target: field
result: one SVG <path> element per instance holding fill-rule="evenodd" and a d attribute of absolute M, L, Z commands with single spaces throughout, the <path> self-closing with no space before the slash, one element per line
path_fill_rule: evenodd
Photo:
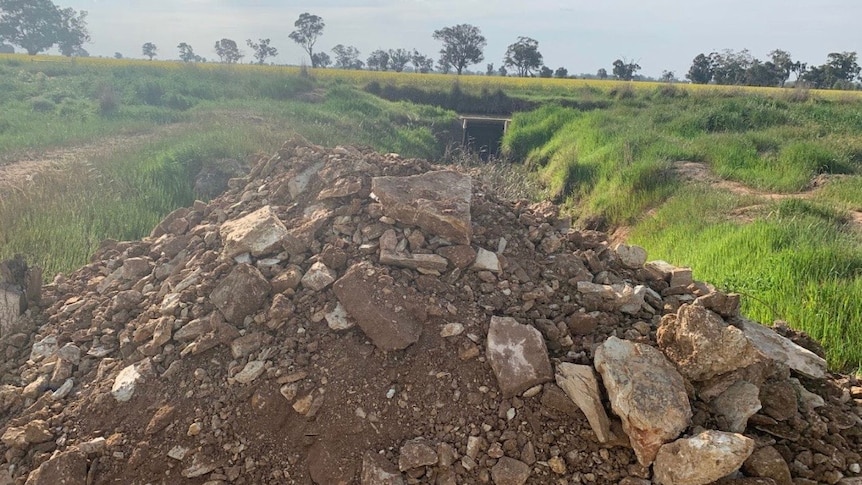
<path fill-rule="evenodd" d="M 249 164 L 275 150 L 288 137 L 297 133 L 321 145 L 364 144 L 385 152 L 448 161 L 453 159 L 452 141 L 460 139 L 454 110 L 495 112 L 518 108 L 504 143 L 507 157 L 529 169 L 542 188 L 531 195 L 562 202 L 581 226 L 604 228 L 647 248 L 651 257 L 694 267 L 696 277 L 745 295 L 745 313 L 767 323 L 780 318 L 824 342 L 833 368 L 858 368 L 862 362 L 862 123 L 862 96 L 855 92 L 701 86 L 603 81 L 428 75 L 250 66 L 98 59 L 69 59 L 7 55 L 0 58 L 0 258 L 20 253 L 46 268 L 47 277 L 82 265 L 103 238 L 141 238 L 166 213 L 197 198 L 190 181 L 203 166 L 229 157 Z M 511 182 L 524 175 L 506 164 L 494 166 L 493 174 L 509 189 L 524 196 L 524 189 Z"/>

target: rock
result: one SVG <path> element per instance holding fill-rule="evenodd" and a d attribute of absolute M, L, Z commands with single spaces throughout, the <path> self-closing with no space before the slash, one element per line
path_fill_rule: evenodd
<path fill-rule="evenodd" d="M 199 452 L 193 456 L 191 465 L 181 471 L 181 475 L 186 478 L 196 478 L 207 474 L 219 467 L 221 463 L 204 455 L 203 453 Z"/>
<path fill-rule="evenodd" d="M 347 312 L 375 345 L 383 351 L 401 350 L 418 341 L 422 331 L 422 323 L 403 307 L 404 301 L 397 288 L 392 288 L 389 283 L 380 281 L 376 270 L 369 263 L 358 263 L 350 268 L 344 276 L 335 283 L 333 290 L 336 296 Z"/>
<path fill-rule="evenodd" d="M 418 226 L 428 233 L 436 235 L 457 244 L 469 245 L 471 237 L 471 207 L 472 185 L 470 176 L 452 171 L 437 171 L 408 177 L 373 177 L 372 182 L 372 192 L 382 205 L 384 214 L 404 224 Z"/>
<path fill-rule="evenodd" d="M 73 449 L 58 454 L 42 464 L 28 476 L 25 485 L 78 485 L 87 483 L 87 460 L 85 455 L 79 450 Z"/>
<path fill-rule="evenodd" d="M 274 253 L 281 249 L 283 239 L 288 236 L 288 230 L 274 212 L 270 206 L 264 206 L 256 211 L 241 218 L 224 223 L 219 231 L 224 244 L 223 256 L 228 259 L 244 253 L 250 253 L 256 257 Z"/>
<path fill-rule="evenodd" d="M 825 379 L 827 367 L 826 361 L 812 352 L 795 344 L 790 340 L 778 334 L 771 329 L 750 320 L 740 319 L 740 327 L 745 335 L 755 348 L 768 358 L 784 364 L 802 375 L 815 379 Z"/>
<path fill-rule="evenodd" d="M 752 383 L 740 380 L 733 384 L 710 403 L 713 413 L 724 418 L 727 424 L 722 430 L 735 433 L 741 433 L 745 431 L 749 418 L 762 408 L 759 396 L 760 390 Z"/>
<path fill-rule="evenodd" d="M 245 357 L 258 350 L 263 346 L 268 344 L 272 341 L 272 337 L 266 333 L 258 332 L 252 332 L 233 340 L 230 345 L 232 355 L 235 359 L 239 359 Z"/>
<path fill-rule="evenodd" d="M 742 435 L 709 430 L 690 438 L 680 439 L 661 447 L 656 458 L 654 468 L 654 480 L 662 485 L 704 485 L 709 484 L 739 469 L 753 451 L 754 441 Z"/>
<path fill-rule="evenodd" d="M 620 243 L 615 246 L 614 249 L 622 264 L 629 269 L 639 269 L 645 265 L 647 258 L 647 253 L 644 248 L 637 246 L 631 246 Z"/>
<path fill-rule="evenodd" d="M 315 177 L 324 165 L 321 161 L 317 163 L 313 164 L 306 168 L 288 182 L 289 195 L 294 199 L 303 193 L 304 193 L 313 177 Z"/>
<path fill-rule="evenodd" d="M 608 303 L 614 308 L 624 313 L 633 315 L 639 313 L 645 302 L 645 297 L 647 293 L 647 288 L 641 284 L 634 288 L 628 284 L 602 285 L 586 281 L 578 281 L 577 286 L 578 292 L 590 296 L 596 297 Z"/>
<path fill-rule="evenodd" d="M 736 294 L 726 294 L 719 291 L 715 291 L 706 295 L 698 297 L 693 304 L 702 306 L 710 310 L 727 319 L 739 317 L 740 295 Z"/>
<path fill-rule="evenodd" d="M 347 330 L 354 327 L 355 323 L 348 318 L 347 312 L 342 304 L 338 303 L 332 312 L 326 313 L 325 317 L 328 326 L 331 330 L 338 331 Z"/>
<path fill-rule="evenodd" d="M 476 261 L 477 253 L 470 245 L 456 245 L 454 246 L 445 246 L 438 249 L 436 254 L 438 254 L 450 262 L 455 268 L 464 269 L 468 267 Z"/>
<path fill-rule="evenodd" d="M 408 441 L 400 447 L 398 466 L 399 470 L 403 472 L 412 469 L 424 466 L 431 466 L 436 464 L 438 460 L 437 452 L 422 438 L 412 440 Z"/>
<path fill-rule="evenodd" d="M 595 367 L 601 375 L 613 410 L 622 420 L 623 429 L 629 437 L 640 464 L 648 467 L 663 444 L 676 438 L 690 423 L 692 413 L 683 378 L 676 369 L 659 350 L 647 345 L 634 343 L 610 336 L 595 352 Z"/>
<path fill-rule="evenodd" d="M 332 450 L 339 450 L 333 447 L 333 449 L 323 443 L 317 443 L 308 451 L 308 470 L 313 482 L 319 485 L 348 485 L 353 481 L 356 470 L 342 460 Z"/>
<path fill-rule="evenodd" d="M 302 278 L 301 282 L 303 286 L 314 291 L 321 291 L 335 281 L 337 276 L 335 272 L 329 269 L 326 265 L 321 262 L 315 262 Z"/>
<path fill-rule="evenodd" d="M 558 386 L 563 389 L 570 398 L 586 416 L 600 443 L 608 443 L 611 439 L 610 421 L 602 404 L 598 383 L 592 367 L 567 363 L 562 363 L 557 365 L 556 381 Z"/>
<path fill-rule="evenodd" d="M 144 431 L 144 435 L 153 435 L 165 429 L 175 419 L 177 412 L 177 407 L 170 405 L 164 405 L 157 410 L 147 425 Z"/>
<path fill-rule="evenodd" d="M 68 396 L 71 392 L 74 386 L 74 380 L 71 378 L 67 378 L 64 382 L 59 388 L 51 394 L 51 399 L 56 401 L 64 398 Z"/>
<path fill-rule="evenodd" d="M 778 421 L 785 421 L 795 416 L 798 411 L 798 404 L 796 391 L 788 380 L 781 380 L 765 383 L 760 389 L 759 398 L 763 406 L 763 413 Z"/>
<path fill-rule="evenodd" d="M 560 475 L 566 474 L 567 470 L 566 464 L 563 458 L 559 456 L 555 456 L 548 460 L 549 467 L 553 473 Z"/>
<path fill-rule="evenodd" d="M 335 180 L 332 185 L 318 193 L 318 200 L 323 200 L 328 199 L 345 197 L 356 194 L 362 189 L 362 183 L 361 179 L 354 177 L 349 177 Z"/>
<path fill-rule="evenodd" d="M 79 444 L 77 447 L 81 452 L 87 455 L 93 455 L 103 453 L 106 448 L 106 439 L 102 437 L 97 437 L 85 442 Z"/>
<path fill-rule="evenodd" d="M 767 446 L 754 451 L 751 455 L 744 463 L 742 468 L 747 476 L 756 477 L 770 478 L 775 481 L 776 485 L 793 485 L 791 473 L 787 463 L 779 452 L 773 446 Z"/>
<path fill-rule="evenodd" d="M 749 341 L 740 329 L 728 324 L 718 315 L 702 306 L 694 305 L 683 305 L 676 314 L 663 316 L 657 335 L 659 347 L 671 361 L 675 362 L 685 376 L 694 381 L 704 381 L 721 374 L 727 373 L 753 364 L 764 358 Z"/>
<path fill-rule="evenodd" d="M 0 337 L 4 337 L 10 334 L 12 329 L 18 321 L 19 316 L 23 314 L 26 309 L 26 298 L 23 291 L 9 287 L 5 288 L 0 284 Z"/>
<path fill-rule="evenodd" d="M 483 248 L 479 248 L 475 261 L 472 266 L 472 269 L 479 271 L 489 271 L 497 273 L 502 271 L 499 260 L 496 254 Z"/>
<path fill-rule="evenodd" d="M 798 402 L 803 411 L 810 411 L 826 405 L 825 400 L 820 396 L 807 390 L 799 380 L 791 377 L 790 382 L 796 392 Z"/>
<path fill-rule="evenodd" d="M 33 344 L 30 355 L 30 360 L 38 361 L 43 358 L 47 357 L 56 353 L 59 349 L 58 341 L 56 336 L 52 335 L 46 337 Z"/>
<path fill-rule="evenodd" d="M 441 337 L 446 338 L 457 336 L 463 333 L 464 329 L 464 324 L 455 322 L 445 324 L 441 330 L 440 335 Z"/>
<path fill-rule="evenodd" d="M 303 276 L 302 270 L 299 266 L 293 265 L 289 265 L 287 268 L 271 280 L 272 291 L 275 293 L 282 293 L 288 290 L 296 289 L 299 285 Z"/>
<path fill-rule="evenodd" d="M 241 384 L 249 384 L 260 376 L 265 371 L 265 363 L 262 361 L 249 361 L 241 371 L 234 376 L 234 379 Z"/>
<path fill-rule="evenodd" d="M 492 316 L 487 338 L 486 355 L 496 377 L 504 397 L 512 397 L 536 385 L 552 380 L 553 374 L 544 340 L 540 332 L 531 326 L 519 324 L 514 318 Z"/>
<path fill-rule="evenodd" d="M 363 456 L 361 477 L 360 485 L 404 485 L 405 482 L 398 469 L 383 457 L 378 454 L 368 451 Z"/>
<path fill-rule="evenodd" d="M 130 400 L 134 394 L 137 384 L 143 380 L 144 378 L 152 373 L 152 365 L 150 359 L 147 358 L 137 363 L 128 366 L 121 370 L 115 379 L 111 391 L 111 393 L 116 400 L 120 402 L 126 402 Z"/>
<path fill-rule="evenodd" d="M 507 457 L 501 457 L 498 461 L 492 468 L 491 475 L 495 485 L 523 485 L 529 477 L 530 473 L 530 467 L 521 461 Z"/>
<path fill-rule="evenodd" d="M 435 254 L 414 254 L 400 253 L 393 251 L 388 251 L 381 247 L 379 259 L 380 263 L 388 265 L 413 269 L 423 269 L 432 271 L 443 272 L 448 268 L 448 261 L 444 258 Z"/>
<path fill-rule="evenodd" d="M 270 284 L 256 268 L 247 264 L 239 264 L 217 285 L 210 295 L 210 300 L 219 310 L 228 322 L 235 324 L 241 324 L 246 317 L 258 311 L 270 292 Z"/>
<path fill-rule="evenodd" d="M 43 420 L 38 419 L 29 422 L 25 425 L 21 427 L 8 427 L 0 439 L 7 447 L 14 447 L 22 449 L 26 449 L 29 445 L 43 443 L 54 438 L 48 427 L 48 424 Z"/>

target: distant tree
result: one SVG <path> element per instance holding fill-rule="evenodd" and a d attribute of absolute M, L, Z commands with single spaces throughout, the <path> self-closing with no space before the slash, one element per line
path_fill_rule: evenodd
<path fill-rule="evenodd" d="M 71 8 L 59 9 L 61 25 L 57 35 L 57 45 L 62 55 L 69 57 L 74 56 L 83 57 L 87 57 L 90 55 L 83 49 L 83 45 L 91 40 L 87 27 L 86 19 L 87 15 L 86 11 L 77 12 Z"/>
<path fill-rule="evenodd" d="M 86 12 L 78 13 L 70 8 L 60 10 L 51 0 L 0 0 L 0 40 L 19 46 L 32 56 L 47 50 L 57 43 L 61 45 L 64 53 L 71 55 L 86 42 L 90 39 L 86 29 Z"/>
<path fill-rule="evenodd" d="M 221 62 L 230 64 L 238 62 L 244 56 L 239 49 L 235 41 L 225 38 L 223 38 L 215 43 L 214 48 L 221 61 Z"/>
<path fill-rule="evenodd" d="M 504 59 L 504 65 L 514 69 L 519 77 L 523 77 L 530 76 L 543 65 L 543 56 L 538 50 L 538 41 L 528 37 L 520 36 L 516 42 L 508 46 Z"/>
<path fill-rule="evenodd" d="M 265 39 L 259 39 L 258 43 L 253 42 L 251 39 L 247 39 L 247 45 L 254 51 L 253 57 L 259 62 L 257 63 L 263 65 L 267 57 L 274 57 L 278 55 L 278 50 L 274 47 L 270 46 L 270 38 Z"/>
<path fill-rule="evenodd" d="M 423 74 L 431 72 L 433 70 L 434 60 L 426 55 L 422 54 L 415 49 L 414 49 L 411 55 L 411 63 L 413 64 L 414 70 L 418 72 Z"/>
<path fill-rule="evenodd" d="M 179 51 L 179 56 L 180 60 L 187 63 L 194 62 L 197 56 L 194 52 L 192 46 L 185 42 L 181 42 L 177 47 Z"/>
<path fill-rule="evenodd" d="M 367 65 L 370 70 L 379 71 L 386 71 L 389 69 L 390 57 L 388 52 L 379 49 L 372 52 L 366 61 Z"/>
<path fill-rule="evenodd" d="M 552 78 L 554 74 L 554 71 L 550 68 L 546 66 L 544 66 L 540 69 L 539 76 L 539 77 L 544 78 Z"/>
<path fill-rule="evenodd" d="M 602 68 L 601 68 L 597 71 L 597 75 L 596 75 L 598 78 L 603 80 L 608 78 L 608 74 L 606 69 Z"/>
<path fill-rule="evenodd" d="M 613 62 L 613 74 L 618 80 L 631 81 L 635 74 L 642 68 L 636 63 L 618 59 Z"/>
<path fill-rule="evenodd" d="M 500 68 L 498 70 L 498 75 L 502 77 L 507 77 L 508 75 L 508 71 L 505 66 L 500 66 Z"/>
<path fill-rule="evenodd" d="M 312 67 L 318 67 L 315 63 L 315 59 L 313 49 L 318 39 L 322 34 L 325 24 L 322 18 L 316 15 L 313 15 L 306 12 L 301 14 L 294 24 L 297 29 L 289 34 L 289 38 L 301 46 L 307 53 L 312 63 Z"/>
<path fill-rule="evenodd" d="M 437 70 L 444 74 L 448 74 L 452 71 L 452 66 L 446 57 L 441 57 L 437 62 Z"/>
<path fill-rule="evenodd" d="M 661 75 L 660 77 L 660 81 L 663 82 L 670 83 L 677 82 L 677 79 L 675 74 L 673 71 L 663 70 Z"/>
<path fill-rule="evenodd" d="M 485 75 L 488 76 L 493 76 L 497 74 L 495 68 L 494 63 L 488 63 L 486 66 L 486 70 Z"/>
<path fill-rule="evenodd" d="M 397 49 L 391 49 L 388 51 L 389 61 L 389 66 L 393 71 L 402 72 L 407 64 L 410 62 L 412 57 L 410 52 L 406 49 L 399 48 Z"/>
<path fill-rule="evenodd" d="M 461 24 L 437 30 L 433 33 L 433 39 L 443 42 L 443 47 L 440 52 L 441 58 L 439 62 L 441 66 L 448 65 L 450 69 L 454 68 L 459 76 L 467 66 L 479 63 L 484 61 L 483 50 L 487 43 L 479 28 L 469 24 Z"/>
<path fill-rule="evenodd" d="M 119 52 L 115 52 L 113 57 L 116 59 L 123 59 L 123 54 Z"/>
<path fill-rule="evenodd" d="M 557 78 L 567 78 L 568 76 L 568 70 L 564 67 L 558 67 L 554 73 L 554 77 Z"/>
<path fill-rule="evenodd" d="M 715 52 L 710 54 L 713 72 L 713 78 L 716 83 L 722 85 L 742 85 L 746 84 L 747 72 L 754 64 L 756 60 L 747 49 L 737 52 L 730 49 L 726 49 L 719 53 Z"/>
<path fill-rule="evenodd" d="M 791 73 L 795 71 L 795 66 L 797 63 L 793 62 L 791 54 L 789 52 L 779 49 L 775 49 L 768 54 L 771 58 L 771 62 L 776 72 L 780 73 L 778 77 L 779 85 L 783 88 Z"/>
<path fill-rule="evenodd" d="M 364 64 L 359 58 L 360 53 L 356 47 L 352 46 L 345 46 L 341 44 L 337 44 L 332 50 L 335 57 L 335 67 L 342 69 L 360 69 Z"/>
<path fill-rule="evenodd" d="M 313 64 L 320 68 L 325 68 L 331 65 L 332 61 L 329 55 L 324 52 L 317 52 L 313 54 Z"/>
<path fill-rule="evenodd" d="M 713 78 L 713 67 L 711 58 L 702 53 L 697 55 L 694 59 L 691 67 L 685 77 L 695 84 L 708 84 Z"/>
<path fill-rule="evenodd" d="M 821 89 L 849 89 L 853 87 L 852 83 L 859 75 L 862 70 L 858 64 L 856 52 L 843 52 L 841 53 L 830 53 L 827 57 L 827 63 L 820 66 L 812 66 L 802 74 L 801 79 L 813 87 Z"/>
<path fill-rule="evenodd" d="M 144 56 L 149 58 L 150 61 L 157 56 L 157 47 L 153 42 L 148 42 L 142 45 L 142 52 Z"/>

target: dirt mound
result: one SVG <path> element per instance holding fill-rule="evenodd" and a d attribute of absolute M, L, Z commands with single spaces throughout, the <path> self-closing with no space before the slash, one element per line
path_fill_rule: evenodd
<path fill-rule="evenodd" d="M 649 262 L 639 247 L 610 247 L 603 233 L 573 231 L 554 205 L 504 201 L 469 175 L 427 163 L 350 147 L 325 149 L 294 139 L 214 201 L 173 212 L 144 241 L 104 243 L 89 265 L 68 276 L 56 278 L 0 338 L 6 358 L 0 368 L 0 401 L 3 459 L 0 483 L 175 484 L 399 484 L 404 483 L 595 484 L 708 483 L 729 474 L 745 483 L 857 483 L 862 443 L 862 387 L 851 377 L 827 375 L 816 346 L 785 328 L 781 331 L 814 353 L 738 315 L 738 299 L 692 280 L 690 270 Z"/>

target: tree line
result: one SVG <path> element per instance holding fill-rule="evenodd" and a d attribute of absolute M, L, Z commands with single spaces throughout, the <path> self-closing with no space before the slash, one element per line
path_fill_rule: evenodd
<path fill-rule="evenodd" d="M 484 61 L 484 52 L 487 42 L 478 27 L 468 24 L 449 26 L 434 31 L 431 36 L 442 44 L 437 61 L 413 48 L 376 49 L 363 61 L 360 51 L 354 46 L 338 44 L 329 53 L 316 50 L 317 43 L 323 34 L 325 23 L 322 17 L 305 12 L 300 15 L 288 37 L 304 50 L 312 67 L 317 68 L 363 69 L 401 72 L 410 67 L 414 72 L 423 73 L 433 72 L 464 74 L 468 68 Z M 825 64 L 812 66 L 793 60 L 789 52 L 779 49 L 770 52 L 768 60 L 757 59 L 747 49 L 737 52 L 728 49 L 720 52 L 702 53 L 695 57 L 685 78 L 696 84 L 746 85 L 753 86 L 784 86 L 795 73 L 795 83 L 822 89 L 856 89 L 862 79 L 856 52 L 829 53 Z M 58 7 L 50 0 L 0 0 L 0 41 L 19 46 L 32 56 L 56 46 L 66 56 L 89 55 L 82 46 L 90 40 L 86 22 L 87 12 Z M 530 37 L 520 36 L 506 50 L 499 68 L 490 63 L 486 64 L 485 75 L 568 78 L 570 73 L 564 66 L 554 69 L 546 65 L 537 40 Z M 593 77 L 601 79 L 612 78 L 627 81 L 645 79 L 637 74 L 642 68 L 637 62 L 623 58 L 613 61 L 610 73 L 602 67 Z M 238 63 L 246 56 L 235 40 L 224 38 L 215 42 L 214 50 L 221 63 Z M 269 39 L 245 40 L 256 63 L 262 64 L 279 53 Z M 176 46 L 182 62 L 207 62 L 206 58 L 198 55 L 190 44 L 182 42 Z M 142 45 L 142 55 L 151 60 L 158 56 L 158 47 L 151 41 Z M 673 71 L 663 71 L 659 80 L 669 82 L 678 81 Z"/>

